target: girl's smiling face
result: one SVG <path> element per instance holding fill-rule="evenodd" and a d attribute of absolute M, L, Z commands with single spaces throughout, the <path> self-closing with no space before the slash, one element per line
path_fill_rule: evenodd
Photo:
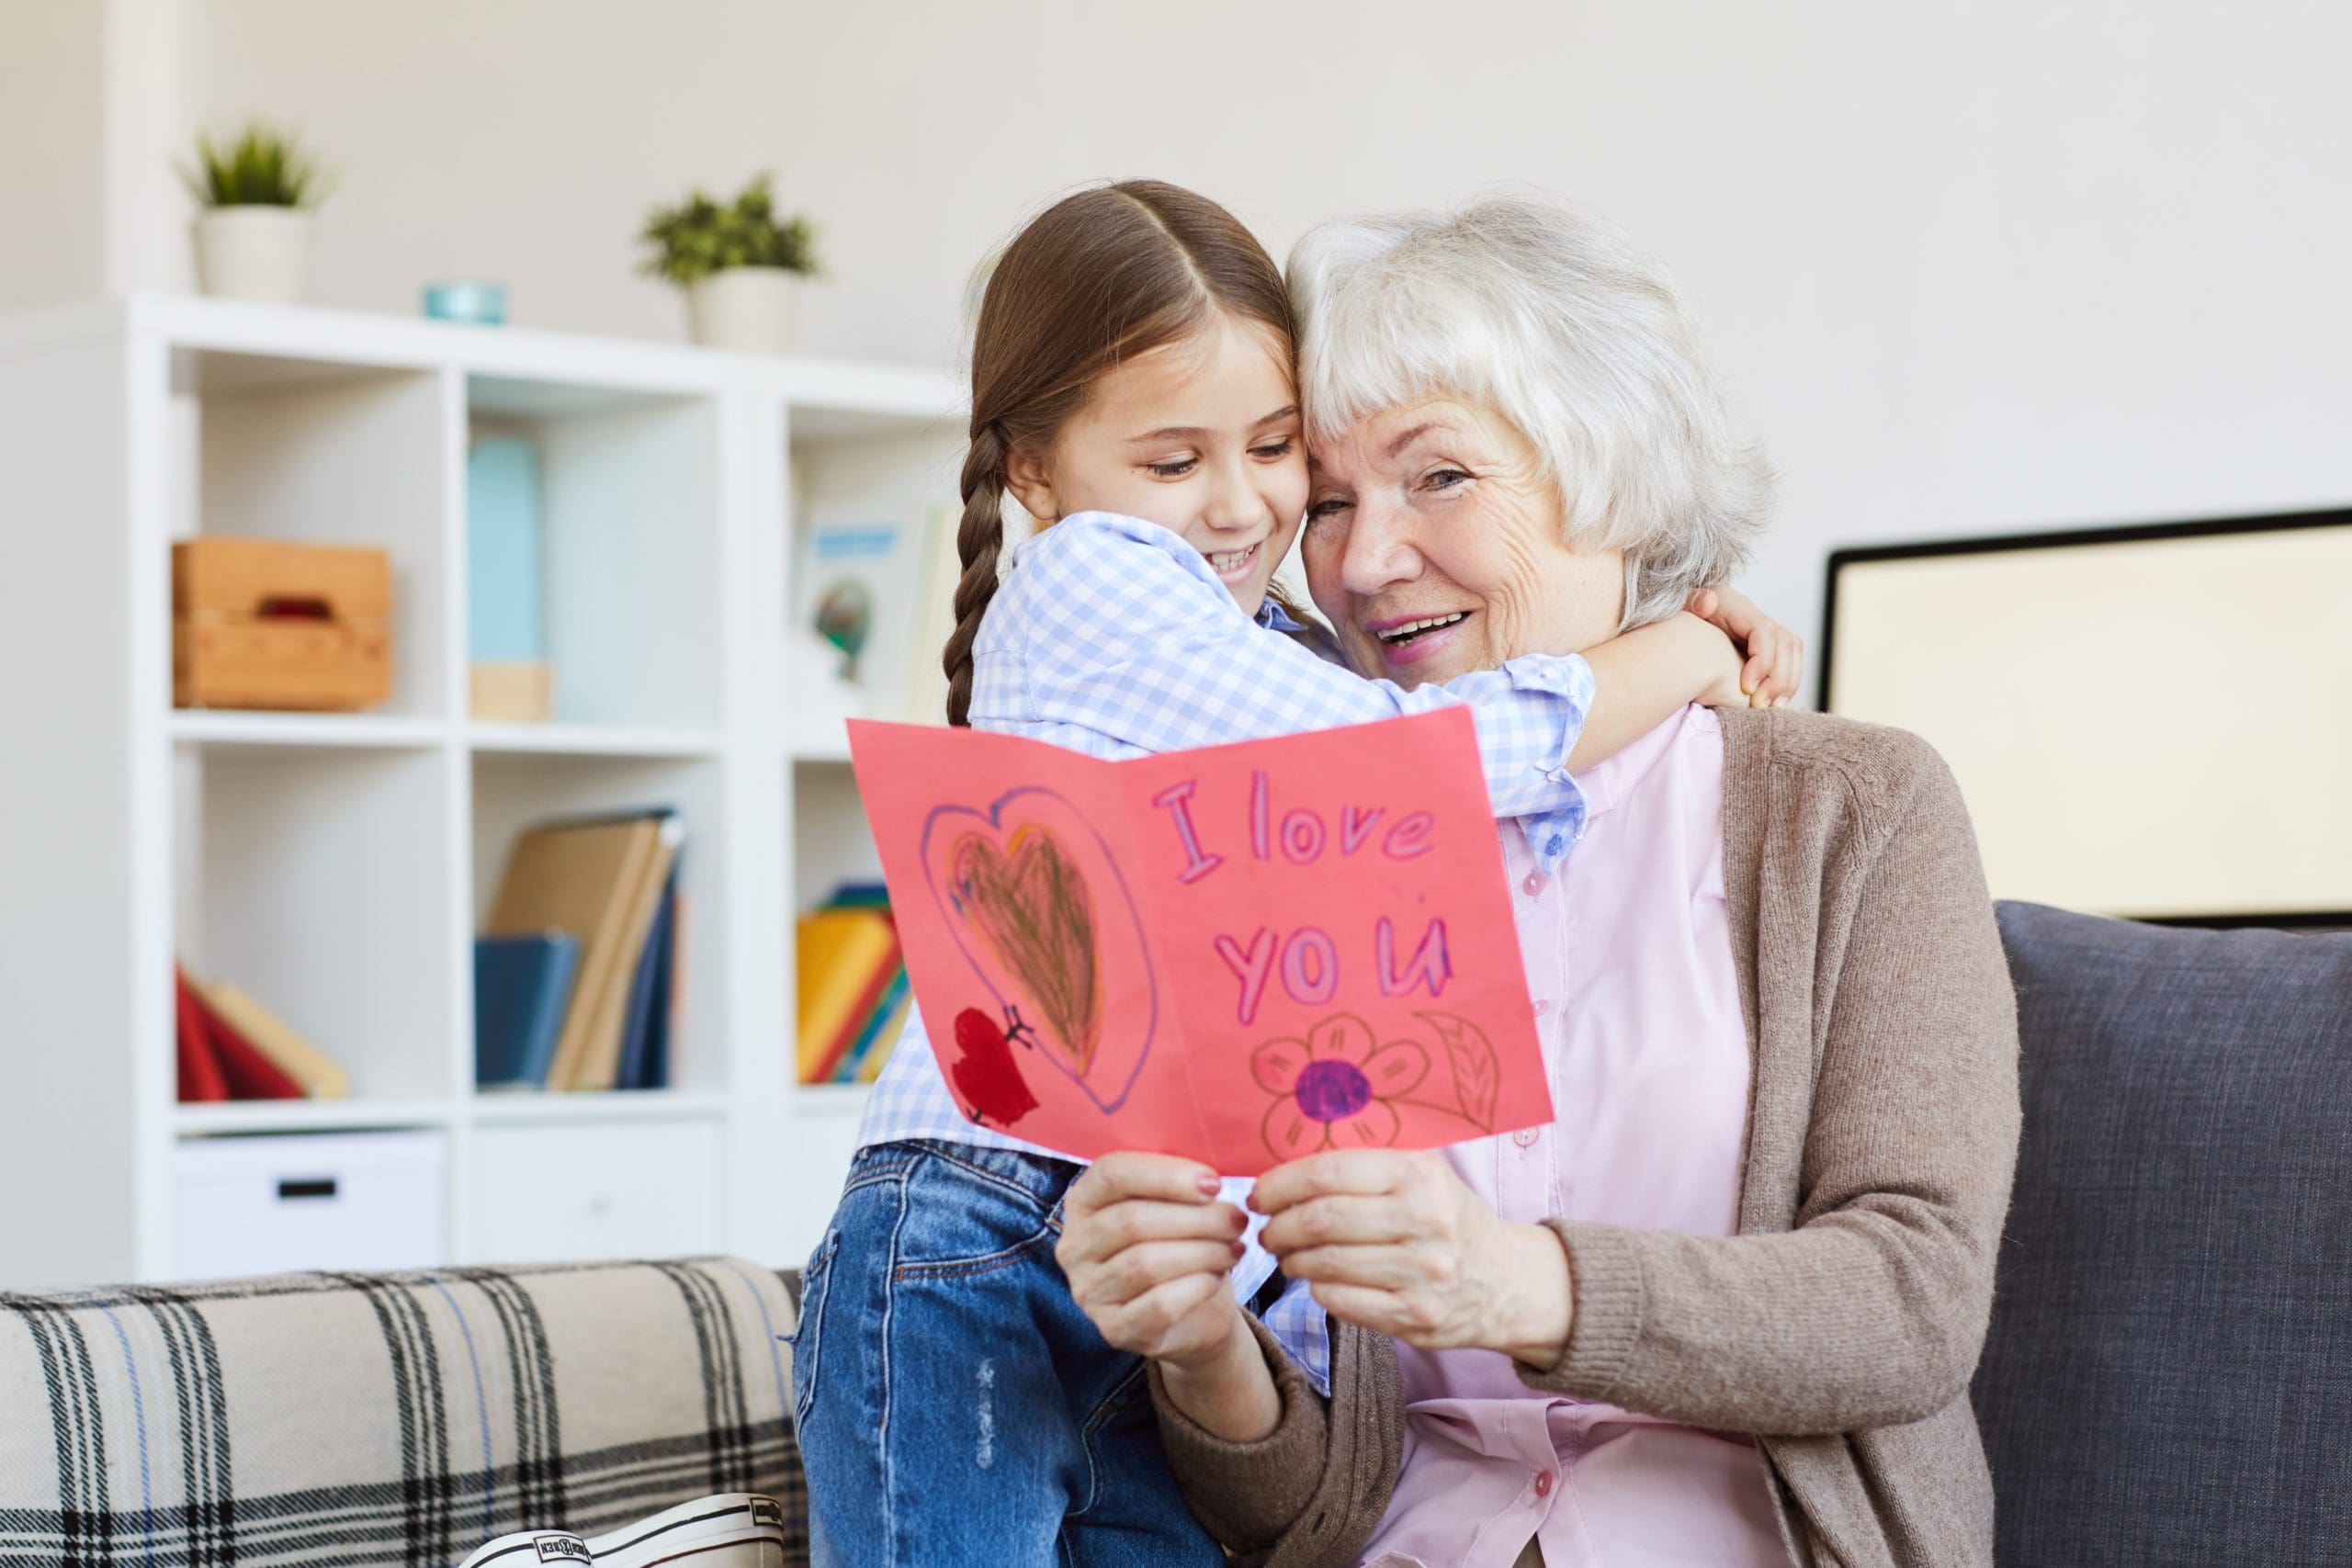
<path fill-rule="evenodd" d="M 1032 516 L 1049 521 L 1088 510 L 1140 517 L 1180 535 L 1202 554 L 1244 611 L 1254 615 L 1304 516 L 1308 483 L 1298 405 L 1287 345 L 1264 327 L 1219 314 L 1207 327 L 1121 364 L 1101 376 L 1046 452 L 1015 451 L 1007 461 L 1007 486 Z"/>

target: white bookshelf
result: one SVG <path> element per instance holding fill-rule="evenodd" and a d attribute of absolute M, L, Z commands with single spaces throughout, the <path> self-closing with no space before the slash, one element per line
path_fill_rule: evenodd
<path fill-rule="evenodd" d="M 776 1265 L 803 1258 L 832 1207 L 864 1092 L 792 1085 L 792 919 L 842 879 L 877 874 L 838 722 L 810 709 L 786 639 L 795 498 L 903 513 L 909 496 L 949 495 L 961 445 L 960 388 L 943 373 L 188 299 L 133 297 L 0 323 L 0 1288 L 166 1278 L 174 1271 L 176 1157 L 211 1140 L 417 1130 L 439 1135 L 446 1261 L 722 1249 Z M 659 802 L 685 813 L 685 994 L 669 1090 L 594 1095 L 479 1095 L 472 1088 L 471 942 L 515 829 L 539 816 Z M 393 554 L 394 694 L 359 716 L 174 710 L 170 694 L 169 543 L 206 531 L 383 545 Z M 526 432 L 541 452 L 555 722 L 481 724 L 467 716 L 465 453 L 477 434 Z M 346 1100 L 177 1105 L 171 963 L 176 955 L 260 997 L 350 1073 Z"/>

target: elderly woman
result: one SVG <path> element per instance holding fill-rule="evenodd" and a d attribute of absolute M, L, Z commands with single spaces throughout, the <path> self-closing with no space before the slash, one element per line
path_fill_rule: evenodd
<path fill-rule="evenodd" d="M 1988 1563 L 1993 1498 L 1966 1391 L 1984 1331 L 2018 1130 L 2013 1001 L 1972 833 L 1956 786 L 1931 750 L 1908 735 L 1800 713 L 1688 710 L 1585 778 L 1591 825 L 1561 879 L 1546 879 L 1521 831 L 1502 834 L 1557 1122 L 1439 1153 L 1335 1149 L 1268 1172 L 1252 1200 L 1293 1289 L 1259 1321 L 1187 1271 L 1234 1224 L 1186 1161 L 1135 1153 L 1102 1159 L 1071 1189 L 1058 1253 L 1078 1301 L 1111 1343 L 1147 1356 L 1169 1458 L 1197 1516 L 1245 1562 L 1468 1564 Z M 1310 591 L 1359 669 L 1405 682 L 1442 680 L 1532 650 L 1576 650 L 1671 609 L 1736 567 L 1763 512 L 1768 473 L 1736 440 L 1677 297 L 1652 266 L 1604 227 L 1543 205 L 1503 200 L 1450 215 L 1332 223 L 1307 237 L 1292 262 L 1316 467 L 1304 552 Z"/>

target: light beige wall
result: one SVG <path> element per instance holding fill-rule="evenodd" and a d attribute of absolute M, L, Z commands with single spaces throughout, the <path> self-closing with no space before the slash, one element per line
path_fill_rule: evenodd
<path fill-rule="evenodd" d="M 1888 5 L 1883 0 L 1197 0 L 1193 4 L 642 0 L 187 0 L 190 106 L 210 120 L 262 112 L 298 120 L 345 172 L 320 238 L 320 299 L 405 311 L 425 276 L 479 271 L 507 279 L 521 322 L 669 336 L 681 330 L 674 299 L 632 274 L 632 231 L 649 201 L 774 164 L 787 196 L 821 220 L 833 275 L 805 319 L 811 349 L 913 361 L 953 359 L 969 265 L 1047 196 L 1097 175 L 1148 173 L 1192 185 L 1228 203 L 1280 252 L 1313 220 L 1341 208 L 1450 201 L 1493 181 L 1523 181 L 1581 197 L 1628 224 L 1672 264 L 1699 304 L 1715 355 L 1787 474 L 1781 529 L 1749 582 L 1791 620 L 1813 627 L 1822 552 L 1835 543 L 2284 506 L 2352 497 L 2352 118 L 2342 111 L 2341 61 L 2352 55 L 2352 8 L 2321 0 Z"/>
<path fill-rule="evenodd" d="M 96 0 L 11 0 L 0 5 L 0 313 L 84 297 L 96 290 L 104 268 L 105 197 L 100 108 L 103 65 L 103 18 Z"/>

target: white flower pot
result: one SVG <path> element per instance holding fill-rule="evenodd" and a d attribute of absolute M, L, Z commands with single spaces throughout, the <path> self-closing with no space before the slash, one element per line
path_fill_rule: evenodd
<path fill-rule="evenodd" d="M 779 267 L 748 266 L 723 269 L 687 286 L 686 299 L 692 340 L 704 345 L 740 351 L 780 353 L 791 347 L 797 294 L 797 276 Z"/>
<path fill-rule="evenodd" d="M 209 209 L 200 214 L 193 225 L 198 285 L 207 295 L 281 303 L 300 302 L 308 290 L 313 215 L 306 209 L 254 205 Z"/>

